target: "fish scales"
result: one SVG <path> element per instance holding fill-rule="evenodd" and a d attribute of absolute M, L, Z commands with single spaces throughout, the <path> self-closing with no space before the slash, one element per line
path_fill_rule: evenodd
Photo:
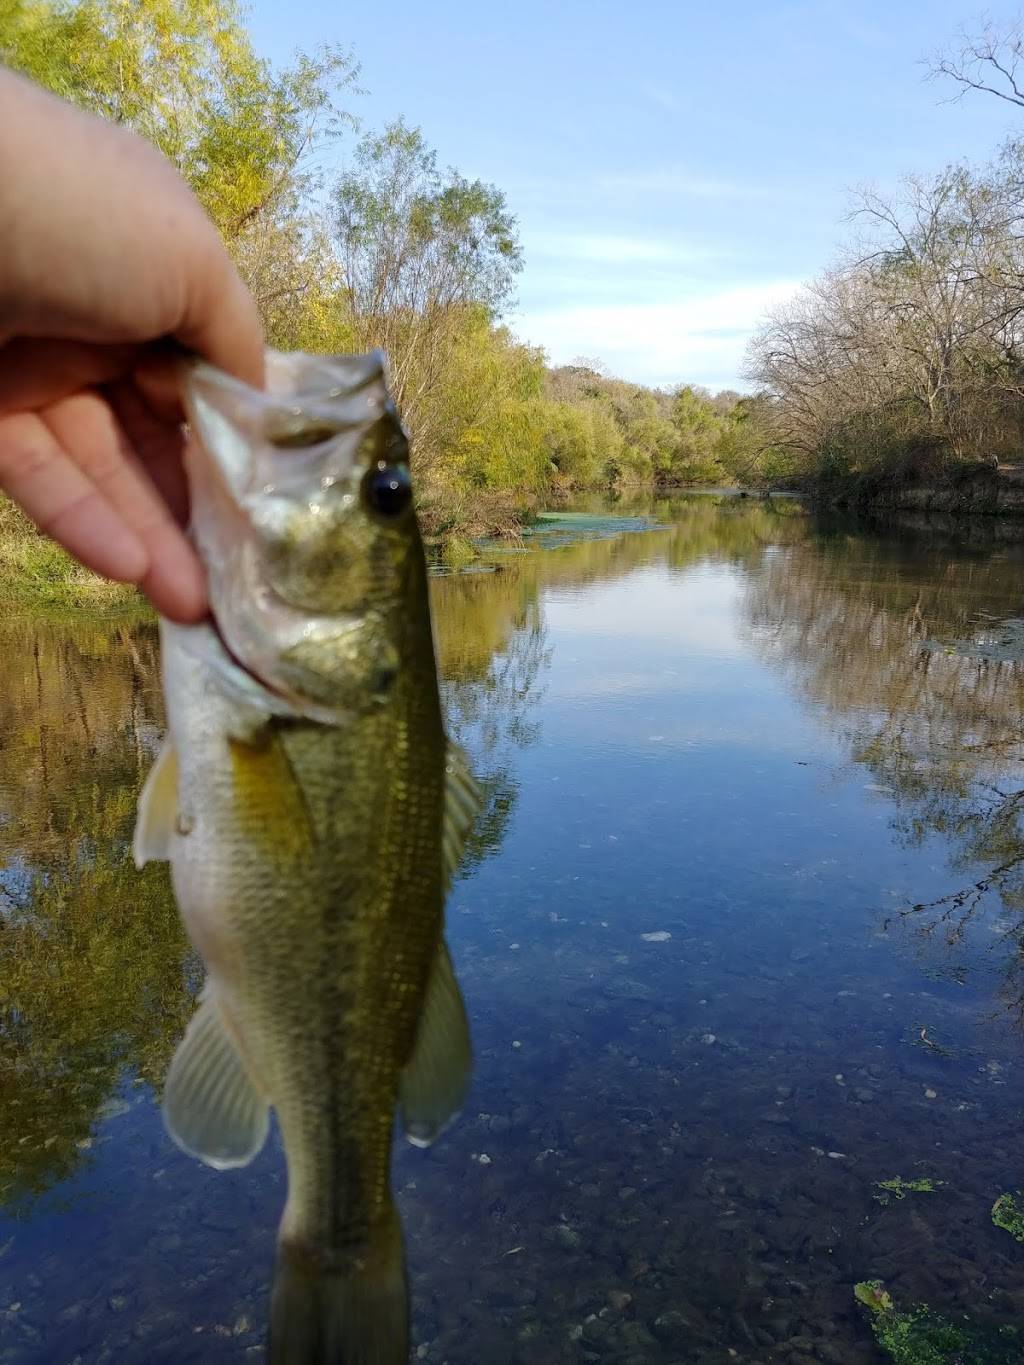
<path fill-rule="evenodd" d="M 167 857 L 183 921 L 209 972 L 201 1005 L 172 1064 L 165 1092 L 166 1124 L 180 1145 L 218 1167 L 245 1164 L 262 1145 L 270 1105 L 277 1115 L 288 1166 L 288 1195 L 279 1235 L 268 1358 L 275 1365 L 398 1365 L 409 1352 L 404 1257 L 389 1182 L 396 1103 L 412 1141 L 430 1143 L 460 1105 L 470 1070 L 465 1015 L 442 936 L 447 849 L 457 849 L 471 822 L 476 792 L 460 755 L 444 734 L 430 625 L 425 562 L 408 493 L 405 442 L 385 403 L 379 358 L 297 358 L 296 373 L 355 371 L 333 428 L 322 400 L 315 433 L 323 448 L 314 460 L 303 453 L 301 411 L 290 416 L 287 453 L 266 450 L 270 400 L 204 369 L 190 408 L 197 430 L 189 465 L 195 538 L 210 577 L 213 623 L 191 629 L 160 623 L 170 742 L 143 790 L 135 857 Z"/>

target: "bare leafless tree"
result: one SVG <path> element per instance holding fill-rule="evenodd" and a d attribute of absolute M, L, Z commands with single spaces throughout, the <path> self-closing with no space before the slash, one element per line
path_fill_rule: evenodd
<path fill-rule="evenodd" d="M 955 48 L 951 51 L 939 50 L 926 60 L 929 78 L 951 80 L 961 88 L 951 98 L 960 100 L 971 90 L 988 93 L 1024 108 L 1024 30 L 1019 19 L 1001 26 L 984 17 L 979 20 L 979 30 L 973 34 L 961 29 Z"/>
<path fill-rule="evenodd" d="M 1018 186 L 1022 177 L 1008 148 L 998 166 L 977 173 L 956 165 L 931 178 L 909 177 L 896 197 L 865 189 L 856 194 L 849 218 L 859 233 L 843 252 L 839 263 L 770 318 L 751 346 L 749 375 L 778 400 L 775 409 L 781 442 L 809 454 L 841 449 L 859 465 L 890 462 L 902 451 L 911 459 L 987 455 L 1009 437 L 1024 386 L 1024 216 Z"/>

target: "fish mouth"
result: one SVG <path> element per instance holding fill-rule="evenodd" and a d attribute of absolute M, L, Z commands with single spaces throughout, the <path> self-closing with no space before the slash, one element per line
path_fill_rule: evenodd
<path fill-rule="evenodd" d="M 287 354 L 266 350 L 266 389 L 256 389 L 206 363 L 193 358 L 184 368 L 182 385 L 188 422 L 194 439 L 235 503 L 241 504 L 246 496 L 270 485 L 301 490 L 329 479 L 333 482 L 352 474 L 362 438 L 390 409 L 384 353 L 378 350 L 361 355 L 322 356 L 300 353 Z"/>
<path fill-rule="evenodd" d="M 212 610 L 203 622 L 194 626 L 176 626 L 166 621 L 162 623 L 164 629 L 179 633 L 187 652 L 197 661 L 213 672 L 230 697 L 245 706 L 283 719 L 311 722 L 336 728 L 346 720 L 344 713 L 306 698 L 272 681 L 244 661 L 230 644 Z"/>
<path fill-rule="evenodd" d="M 286 500 L 358 476 L 360 442 L 390 409 L 382 352 L 353 356 L 284 355 L 267 350 L 267 390 L 258 390 L 200 361 L 188 362 L 182 384 L 189 430 L 186 465 L 192 508 L 190 534 L 209 578 L 211 607 L 207 620 L 189 639 L 188 650 L 230 685 L 231 696 L 275 714 L 337 726 L 350 718 L 351 709 L 307 697 L 305 669 L 289 662 L 289 651 L 319 637 L 345 631 L 354 619 L 299 610 L 275 592 L 259 560 L 259 536 L 252 514 L 261 497 L 276 493 Z M 393 681 L 384 667 L 370 689 L 385 697 Z"/>
<path fill-rule="evenodd" d="M 233 667 L 243 673 L 257 686 L 283 702 L 290 700 L 282 690 L 247 664 L 233 649 L 214 612 L 210 611 L 207 622 L 221 650 Z"/>

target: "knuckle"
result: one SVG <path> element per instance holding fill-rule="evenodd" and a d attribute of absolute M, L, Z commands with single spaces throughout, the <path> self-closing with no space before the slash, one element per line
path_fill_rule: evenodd
<path fill-rule="evenodd" d="M 23 483 L 34 482 L 52 470 L 55 459 L 44 442 L 32 438 L 30 430 L 24 429 L 24 423 L 0 422 L 0 484 Z"/>

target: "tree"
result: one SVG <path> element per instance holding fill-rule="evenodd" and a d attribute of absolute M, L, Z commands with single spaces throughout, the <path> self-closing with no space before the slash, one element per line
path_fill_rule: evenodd
<path fill-rule="evenodd" d="M 717 411 L 708 394 L 690 386 L 683 386 L 677 392 L 672 403 L 672 423 L 677 435 L 677 444 L 672 458 L 671 473 L 676 480 L 684 482 L 712 482 L 721 477 L 724 472 L 718 460 L 718 452 L 725 429 L 725 420 Z"/>
<path fill-rule="evenodd" d="M 133 129 L 156 145 L 182 173 L 221 232 L 261 306 L 273 340 L 286 312 L 294 330 L 296 309 L 315 292 L 325 260 L 320 237 L 312 229 L 308 200 L 317 182 L 310 165 L 313 154 L 355 121 L 334 104 L 336 92 L 353 86 L 358 70 L 350 51 L 328 45 L 315 55 L 299 55 L 292 66 L 278 72 L 255 53 L 233 0 L 0 0 L 0 60 L 82 107 Z"/>
<path fill-rule="evenodd" d="M 352 168 L 342 176 L 334 196 L 336 240 L 345 297 L 360 346 L 381 346 L 390 356 L 392 392 L 416 441 L 422 468 L 438 457 L 438 434 L 430 419 L 432 397 L 443 384 L 447 363 L 467 320 L 480 307 L 493 320 L 507 301 L 522 260 L 515 222 L 499 189 L 478 180 L 470 182 L 453 169 L 443 173 L 419 131 L 400 120 L 359 143 Z"/>
<path fill-rule="evenodd" d="M 1020 71 L 1024 56 L 1024 35 L 1019 19 L 1002 27 L 989 20 L 984 20 L 980 32 L 972 35 L 961 29 L 958 48 L 951 52 L 936 51 L 926 62 L 930 78 L 949 78 L 961 87 L 955 98 L 960 99 L 970 90 L 989 93 L 1024 108 L 1024 78 Z"/>
<path fill-rule="evenodd" d="M 840 472 L 876 467 L 899 468 L 989 454 L 1015 441 L 1015 406 L 1022 389 L 1019 357 L 1024 309 L 1024 261 L 1021 257 L 1021 213 L 1008 166 L 982 175 L 956 165 L 931 178 L 908 177 L 896 198 L 865 189 L 856 197 L 851 217 L 864 230 L 836 265 L 769 318 L 749 351 L 749 374 L 776 399 L 774 414 L 778 442 Z"/>

